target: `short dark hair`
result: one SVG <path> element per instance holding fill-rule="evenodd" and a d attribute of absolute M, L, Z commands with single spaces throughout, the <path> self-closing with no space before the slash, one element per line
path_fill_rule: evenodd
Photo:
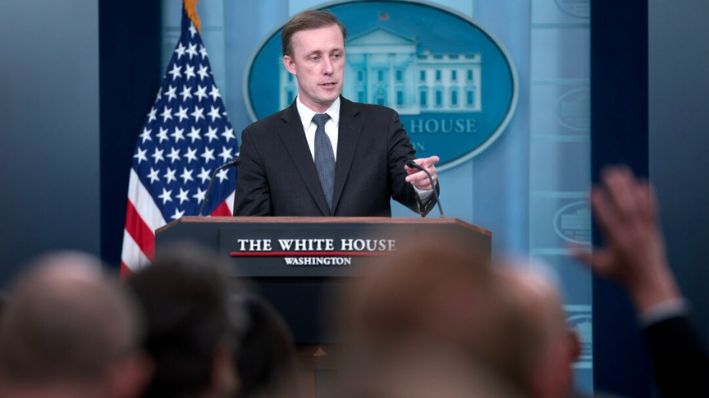
<path fill-rule="evenodd" d="M 239 396 L 244 398 L 268 396 L 279 396 L 278 391 L 288 391 L 292 389 L 296 373 L 296 356 L 294 343 L 289 329 L 282 317 L 271 305 L 259 297 L 249 293 L 232 296 L 230 304 L 233 313 L 239 315 L 240 324 L 235 324 L 235 334 L 238 341 L 235 352 L 234 359 L 237 367 L 240 384 L 239 389 Z"/>
<path fill-rule="evenodd" d="M 340 29 L 343 36 L 343 40 L 346 39 L 346 30 L 343 24 L 339 21 L 335 15 L 328 11 L 322 10 L 310 10 L 298 14 L 288 21 L 284 26 L 282 30 L 282 49 L 283 55 L 293 56 L 293 52 L 291 40 L 293 35 L 299 31 L 315 29 L 332 25 L 337 25 Z"/>
<path fill-rule="evenodd" d="M 228 306 L 229 283 L 225 277 L 217 257 L 212 253 L 190 245 L 183 245 L 165 251 L 170 254 L 158 256 L 151 265 L 133 274 L 127 281 L 127 285 L 134 293 L 145 314 L 146 334 L 143 345 L 147 354 L 151 356 L 155 364 L 154 374 L 145 396 L 197 396 L 210 387 L 213 368 L 213 356 L 218 345 L 229 340 L 231 331 L 229 320 Z"/>

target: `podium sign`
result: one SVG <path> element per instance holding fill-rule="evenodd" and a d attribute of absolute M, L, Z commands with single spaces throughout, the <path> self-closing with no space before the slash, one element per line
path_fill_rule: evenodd
<path fill-rule="evenodd" d="M 281 223 L 268 223 L 264 224 L 241 224 L 219 229 L 220 240 L 219 251 L 232 259 L 235 272 L 239 275 L 250 277 L 337 277 L 359 275 L 364 271 L 368 258 L 382 256 L 396 250 L 398 242 L 393 236 L 401 235 L 405 229 L 402 225 L 348 224 L 329 224 L 309 223 L 303 224 Z"/>
<path fill-rule="evenodd" d="M 400 237 L 417 240 L 431 239 L 442 233 L 459 233 L 479 248 L 480 253 L 490 253 L 490 232 L 454 219 L 330 218 L 238 217 L 185 217 L 157 231 L 157 254 L 170 242 L 192 241 L 217 251 L 222 257 L 229 257 L 235 277 L 337 277 L 361 275 L 369 257 L 382 256 L 397 250 L 404 242 L 399 242 Z"/>

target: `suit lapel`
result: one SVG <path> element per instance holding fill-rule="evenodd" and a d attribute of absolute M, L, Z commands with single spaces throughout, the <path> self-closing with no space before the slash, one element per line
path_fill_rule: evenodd
<path fill-rule="evenodd" d="M 338 142 L 333 200 L 333 215 L 337 208 L 353 162 L 362 128 L 362 120 L 358 106 L 341 96 L 340 118 L 338 132 Z"/>
<path fill-rule="evenodd" d="M 319 181 L 319 177 L 313 161 L 312 155 L 309 149 L 305 135 L 295 102 L 283 113 L 282 118 L 287 127 L 278 132 L 286 149 L 289 153 L 293 161 L 294 166 L 298 171 L 301 177 L 303 184 L 307 189 L 323 215 L 331 215 L 330 209 L 329 209 Z"/>

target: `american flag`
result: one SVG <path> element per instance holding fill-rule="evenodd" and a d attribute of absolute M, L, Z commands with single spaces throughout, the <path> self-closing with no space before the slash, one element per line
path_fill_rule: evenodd
<path fill-rule="evenodd" d="M 182 26 L 180 38 L 172 55 L 155 102 L 148 114 L 146 122 L 138 139 L 130 173 L 127 208 L 122 251 L 121 272 L 123 276 L 148 264 L 154 255 L 155 230 L 167 223 L 186 215 L 197 215 L 204 201 L 212 170 L 238 156 L 238 143 L 232 127 L 228 120 L 223 102 L 214 81 L 206 51 L 199 33 L 192 22 L 183 11 Z M 226 168 L 217 172 L 205 210 L 206 214 L 228 216 L 233 214 L 232 206 L 236 183 L 236 169 Z"/>

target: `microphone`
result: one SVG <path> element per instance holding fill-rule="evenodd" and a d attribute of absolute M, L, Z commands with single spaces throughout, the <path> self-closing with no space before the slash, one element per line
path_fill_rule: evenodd
<path fill-rule="evenodd" d="M 200 207 L 199 216 L 204 216 L 204 211 L 205 207 L 209 200 L 209 196 L 211 191 L 215 176 L 217 172 L 223 169 L 231 167 L 237 167 L 240 162 L 240 157 L 236 156 L 235 158 L 228 162 L 214 169 L 210 177 L 210 181 L 207 188 L 205 195 L 205 199 Z"/>
<path fill-rule="evenodd" d="M 444 213 L 439 199 L 435 183 L 430 173 L 426 169 L 419 165 L 411 158 L 406 160 L 405 164 L 409 167 L 422 171 L 426 174 L 431 184 L 433 190 L 433 194 L 438 208 L 440 217 L 444 217 Z"/>
<path fill-rule="evenodd" d="M 218 167 L 217 170 L 229 167 L 235 166 L 239 166 L 240 162 L 240 158 L 241 157 L 237 156 L 235 158 L 228 162 Z"/>

